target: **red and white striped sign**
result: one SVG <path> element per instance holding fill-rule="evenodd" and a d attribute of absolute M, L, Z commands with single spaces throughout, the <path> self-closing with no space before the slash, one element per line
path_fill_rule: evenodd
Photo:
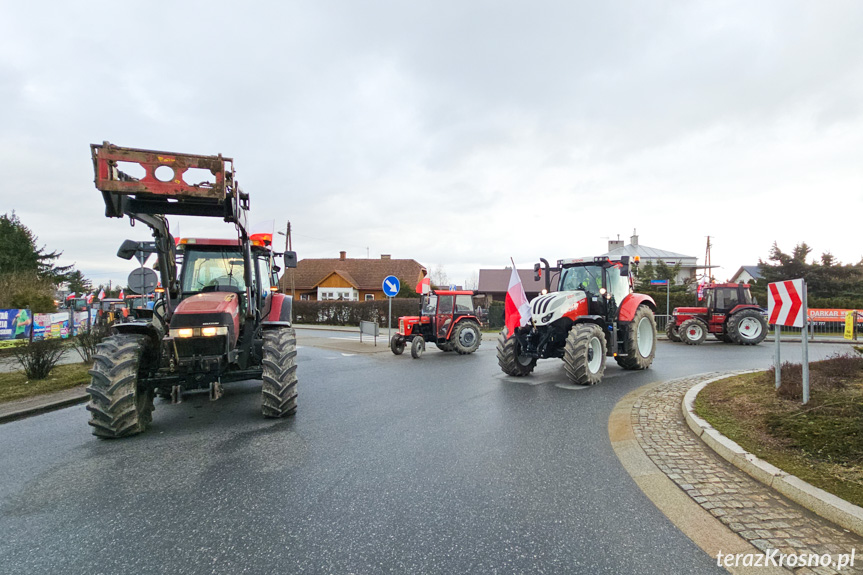
<path fill-rule="evenodd" d="M 802 297 L 804 292 L 804 279 L 797 279 L 768 284 L 769 291 L 768 312 L 768 323 L 776 325 L 801 328 L 804 326 L 803 305 Z"/>

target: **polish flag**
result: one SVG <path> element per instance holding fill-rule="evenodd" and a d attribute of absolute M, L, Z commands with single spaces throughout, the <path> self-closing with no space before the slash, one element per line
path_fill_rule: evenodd
<path fill-rule="evenodd" d="M 100 300 L 104 299 L 105 295 L 105 293 L 104 289 L 101 289 L 97 297 Z"/>
<path fill-rule="evenodd" d="M 120 299 L 124 299 L 125 298 L 124 294 L 124 290 L 122 288 L 118 295 L 119 300 Z"/>
<path fill-rule="evenodd" d="M 430 277 L 426 276 L 416 285 L 415 290 L 418 294 L 424 295 L 430 293 Z"/>
<path fill-rule="evenodd" d="M 273 240 L 275 220 L 269 220 L 267 221 L 259 222 L 252 225 L 250 229 L 250 235 L 249 237 L 252 242 L 257 242 L 261 243 L 265 246 L 271 245 Z"/>
<path fill-rule="evenodd" d="M 520 278 L 515 267 L 513 267 L 511 276 L 505 300 L 505 322 L 508 335 L 514 334 L 516 328 L 527 324 L 530 318 L 530 306 Z"/>
<path fill-rule="evenodd" d="M 88 305 L 91 304 L 95 294 L 91 293 L 86 296 L 86 302 Z"/>
<path fill-rule="evenodd" d="M 67 300 L 67 301 L 76 297 L 76 293 L 74 292 L 73 292 L 66 296 L 65 300 Z"/>

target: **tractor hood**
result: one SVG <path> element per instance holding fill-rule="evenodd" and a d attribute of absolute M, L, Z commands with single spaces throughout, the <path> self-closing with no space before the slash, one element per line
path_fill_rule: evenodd
<path fill-rule="evenodd" d="M 213 326 L 217 327 L 224 326 L 228 327 L 228 337 L 231 342 L 235 342 L 239 328 L 239 313 L 240 299 L 237 293 L 225 292 L 208 292 L 198 294 L 183 300 L 176 307 L 170 323 L 171 329 L 186 328 L 197 328 Z"/>
<path fill-rule="evenodd" d="M 571 319 L 587 314 L 588 306 L 587 295 L 582 291 L 562 291 L 539 296 L 530 303 L 532 323 L 537 326 L 548 325 L 564 317 Z"/>

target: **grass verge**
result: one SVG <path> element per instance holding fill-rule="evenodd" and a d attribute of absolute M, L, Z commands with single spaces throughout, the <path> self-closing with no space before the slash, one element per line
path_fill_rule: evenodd
<path fill-rule="evenodd" d="M 0 373 L 0 403 L 37 396 L 67 389 L 89 383 L 90 379 L 88 372 L 92 364 L 79 363 L 56 366 L 45 380 L 28 380 L 23 372 Z"/>
<path fill-rule="evenodd" d="M 787 364 L 782 367 L 783 386 L 777 391 L 774 387 L 775 375 L 773 371 L 737 376 L 715 382 L 707 386 L 696 398 L 696 413 L 725 435 L 753 454 L 785 471 L 858 506 L 863 506 L 863 357 L 838 356 L 810 365 L 810 401 L 806 406 L 801 404 L 800 366 Z"/>

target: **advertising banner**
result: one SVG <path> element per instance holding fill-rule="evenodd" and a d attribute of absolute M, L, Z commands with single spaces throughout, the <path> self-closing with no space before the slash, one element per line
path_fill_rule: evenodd
<path fill-rule="evenodd" d="M 822 323 L 844 323 L 848 314 L 855 310 L 847 309 L 809 309 L 808 312 L 809 318 L 811 322 Z M 863 313 L 858 313 L 857 320 L 858 324 L 863 323 Z"/>
<path fill-rule="evenodd" d="M 31 330 L 33 326 L 33 320 L 31 312 L 25 309 L 21 310 L 17 309 L 2 309 L 0 312 L 0 340 L 29 339 Z"/>

